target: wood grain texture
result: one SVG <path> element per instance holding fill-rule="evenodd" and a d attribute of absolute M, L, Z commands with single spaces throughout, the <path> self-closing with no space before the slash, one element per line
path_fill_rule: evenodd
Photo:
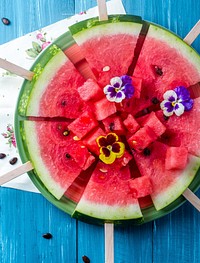
<path fill-rule="evenodd" d="M 104 227 L 86 224 L 75 220 L 53 206 L 40 195 L 0 187 L 0 262 L 5 263 L 63 263 L 81 263 L 83 255 L 89 256 L 91 263 L 104 263 Z M 137 227 L 115 228 L 115 263 L 153 263 L 167 262 L 174 263 L 199 262 L 200 254 L 199 246 L 200 240 L 200 232 L 199 228 L 200 214 L 187 202 L 171 214 L 153 222 Z M 0 2 L 0 17 L 8 17 L 12 23 L 7 27 L 0 22 L 0 44 L 70 16 L 96 5 L 95 0 L 16 0 L 5 0 Z M 127 13 L 142 16 L 143 19 L 159 24 L 175 32 L 184 38 L 190 30 L 200 18 L 200 0 L 181 0 L 177 1 L 165 0 L 139 0 L 135 1 L 129 0 L 123 0 Z M 54 238 L 47 240 L 41 236 L 48 231 L 52 234 Z M 200 37 L 192 45 L 200 53 Z M 198 196 L 200 196 L 200 191 L 197 191 Z"/>

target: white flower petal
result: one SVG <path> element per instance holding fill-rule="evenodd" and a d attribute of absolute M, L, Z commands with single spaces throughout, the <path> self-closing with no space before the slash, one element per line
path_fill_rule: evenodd
<path fill-rule="evenodd" d="M 178 109 L 174 109 L 175 114 L 178 116 L 182 115 L 184 112 L 185 108 L 182 103 L 178 103 L 175 105 L 178 105 Z"/>
<path fill-rule="evenodd" d="M 165 109 L 164 108 L 163 113 L 166 117 L 169 117 L 173 115 L 174 111 L 172 111 L 170 112 Z"/>
<path fill-rule="evenodd" d="M 123 95 L 120 97 L 115 97 L 115 102 L 119 103 L 125 98 L 125 94 L 123 92 L 119 92 Z"/>
<path fill-rule="evenodd" d="M 107 94 L 108 93 L 108 89 L 110 86 L 111 85 L 106 85 L 103 89 L 104 94 Z"/>
<path fill-rule="evenodd" d="M 111 79 L 110 82 L 113 87 L 114 85 L 114 84 L 118 83 L 121 85 L 118 87 L 121 87 L 122 83 L 122 81 L 120 77 L 115 77 Z"/>
<path fill-rule="evenodd" d="M 168 100 L 164 100 L 160 103 L 160 107 L 163 111 L 166 107 L 165 106 L 166 101 L 167 103 L 168 101 Z"/>
<path fill-rule="evenodd" d="M 115 96 L 113 97 L 110 96 L 110 94 L 109 92 L 106 96 L 106 97 L 110 102 L 114 102 L 116 98 Z"/>
<path fill-rule="evenodd" d="M 164 100 L 167 100 L 168 101 L 170 97 L 173 97 L 175 101 L 177 100 L 177 96 L 176 92 L 172 90 L 167 90 L 169 91 L 166 91 L 163 95 Z"/>

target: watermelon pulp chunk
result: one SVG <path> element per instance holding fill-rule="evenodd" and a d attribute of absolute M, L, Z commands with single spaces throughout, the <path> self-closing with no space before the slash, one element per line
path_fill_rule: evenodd
<path fill-rule="evenodd" d="M 199 57 L 197 53 L 193 50 L 183 41 L 178 37 L 167 30 L 152 24 L 151 23 L 147 34 L 136 66 L 134 72 L 134 76 L 139 77 L 143 76 L 143 81 L 144 87 L 143 96 L 147 97 L 148 96 L 150 100 L 156 96 L 159 100 L 163 100 L 163 95 L 166 90 L 173 89 L 177 86 L 181 85 L 187 87 L 200 81 L 200 72 Z"/>
<path fill-rule="evenodd" d="M 142 215 L 139 204 L 137 199 L 132 196 L 129 185 L 128 179 L 123 180 L 119 178 L 121 177 L 130 178 L 130 173 L 128 167 L 125 167 L 126 170 L 116 170 L 108 165 L 99 162 L 96 167 L 94 171 L 74 212 L 75 217 L 77 213 L 86 215 L 90 217 L 101 219 L 106 221 L 113 220 L 125 220 L 137 218 L 141 218 Z"/>
<path fill-rule="evenodd" d="M 164 208 L 178 198 L 190 184 L 194 178 L 198 169 L 200 165 L 200 158 L 192 155 L 188 155 L 188 160 L 185 169 L 179 170 L 181 169 L 167 170 L 165 168 L 166 151 L 170 147 L 162 143 L 155 141 L 151 146 L 150 151 L 151 149 L 151 154 L 147 156 L 140 153 L 134 152 L 134 157 L 137 163 L 139 169 L 142 175 L 148 175 L 150 178 L 152 183 L 153 191 L 151 195 L 152 201 L 157 211 Z"/>
<path fill-rule="evenodd" d="M 27 107 L 26 116 L 52 117 L 64 117 L 72 119 L 77 118 L 81 113 L 83 108 L 87 107 L 80 97 L 77 88 L 84 83 L 84 79 L 76 69 L 72 63 L 70 62 L 62 51 L 59 51 L 46 65 L 36 80 L 33 86 L 29 99 Z M 39 103 L 35 103 L 36 100 Z"/>
<path fill-rule="evenodd" d="M 115 76 L 120 76 L 125 74 L 128 72 L 128 68 L 131 63 L 133 59 L 135 46 L 136 46 L 137 40 L 142 27 L 142 21 L 133 22 L 127 21 L 122 21 L 118 20 L 114 20 L 110 23 L 94 23 L 91 28 L 87 28 L 75 33 L 70 29 L 74 38 L 76 42 L 80 47 L 83 55 L 88 62 L 91 68 L 96 74 L 97 82 L 103 87 L 110 83 L 110 79 Z M 113 43 L 117 43 L 113 46 Z"/>
<path fill-rule="evenodd" d="M 188 152 L 192 154 L 193 155 L 200 157 L 200 149 L 199 145 L 200 139 L 200 124 L 198 120 L 199 120 L 200 112 L 200 98 L 195 98 L 194 101 L 193 109 L 190 111 L 186 112 L 181 116 L 177 118 L 176 116 L 172 116 L 168 119 L 163 118 L 163 114 L 162 111 L 160 111 L 156 113 L 161 122 L 164 124 L 168 132 L 166 138 L 164 135 L 163 140 L 163 141 L 171 146 L 182 146 L 187 148 Z"/>
<path fill-rule="evenodd" d="M 59 145 L 59 139 L 53 140 L 51 136 L 49 136 L 51 128 L 51 122 L 42 122 L 24 121 L 24 126 L 25 138 L 29 153 L 31 162 L 35 168 L 35 171 L 37 175 L 48 190 L 53 195 L 58 199 L 62 197 L 67 188 L 71 185 L 75 178 L 79 175 L 82 170 L 76 161 L 69 154 L 69 147 L 71 147 L 71 143 L 67 144 L 63 144 L 62 139 Z"/>

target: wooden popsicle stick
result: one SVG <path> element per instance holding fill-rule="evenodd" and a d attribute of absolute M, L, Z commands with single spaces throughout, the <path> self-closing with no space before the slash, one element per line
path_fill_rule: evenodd
<path fill-rule="evenodd" d="M 200 33 L 200 19 L 195 25 L 186 36 L 183 40 L 188 44 L 191 45 L 196 38 L 197 38 Z"/>
<path fill-rule="evenodd" d="M 4 59 L 0 58 L 0 68 L 2 68 L 11 72 L 21 77 L 23 77 L 23 78 L 28 80 L 32 80 L 32 78 L 34 74 L 34 73 L 19 66 L 8 61 Z"/>
<path fill-rule="evenodd" d="M 187 188 L 182 195 L 198 210 L 200 213 L 200 199 L 188 188 Z"/>
<path fill-rule="evenodd" d="M 101 21 L 108 20 L 108 17 L 106 4 L 106 0 L 97 0 L 98 8 L 99 16 L 99 20 Z"/>
<path fill-rule="evenodd" d="M 0 185 L 4 184 L 23 174 L 33 169 L 33 167 L 30 161 L 29 161 L 25 163 L 11 171 L 1 176 L 0 177 Z"/>
<path fill-rule="evenodd" d="M 104 226 L 105 242 L 105 263 L 114 263 L 114 224 L 110 223 L 105 223 Z"/>

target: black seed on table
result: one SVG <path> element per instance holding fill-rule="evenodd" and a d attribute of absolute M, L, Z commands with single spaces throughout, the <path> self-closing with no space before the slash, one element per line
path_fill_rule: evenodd
<path fill-rule="evenodd" d="M 51 233 L 45 233 L 44 235 L 43 233 L 43 238 L 47 239 L 51 239 L 53 237 Z"/>
<path fill-rule="evenodd" d="M 151 100 L 152 103 L 154 104 L 158 104 L 160 101 L 155 97 L 154 96 Z"/>
<path fill-rule="evenodd" d="M 2 153 L 0 153 L 0 159 L 4 159 L 6 156 L 6 154 Z"/>
<path fill-rule="evenodd" d="M 68 154 L 65 155 L 67 159 L 70 159 L 71 158 L 70 154 L 66 153 Z"/>
<path fill-rule="evenodd" d="M 10 24 L 10 20 L 4 17 L 1 19 L 3 24 L 5 25 L 9 25 Z"/>
<path fill-rule="evenodd" d="M 145 148 L 143 151 L 143 153 L 145 156 L 149 156 L 151 154 L 151 150 L 149 148 Z"/>
<path fill-rule="evenodd" d="M 90 263 L 90 259 L 86 256 L 82 256 L 82 259 L 84 263 Z"/>
<path fill-rule="evenodd" d="M 15 157 L 11 159 L 10 159 L 9 163 L 12 165 L 13 165 L 19 160 L 17 159 L 19 158 Z"/>
<path fill-rule="evenodd" d="M 114 131 L 115 125 L 113 122 L 109 124 L 109 127 L 110 131 Z"/>

